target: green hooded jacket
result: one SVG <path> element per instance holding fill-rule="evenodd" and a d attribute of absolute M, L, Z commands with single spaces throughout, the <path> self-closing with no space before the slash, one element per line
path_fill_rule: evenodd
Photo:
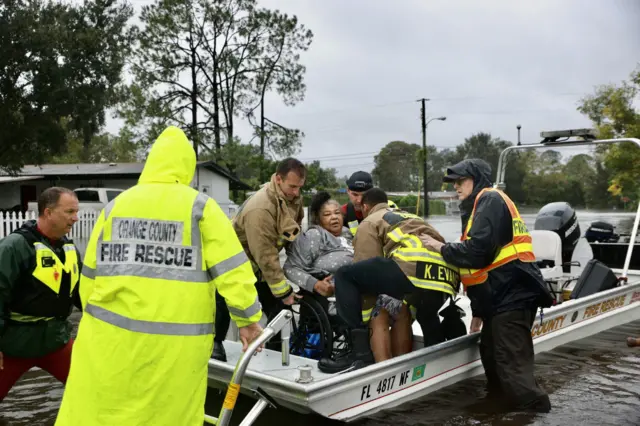
<path fill-rule="evenodd" d="M 69 341 L 71 334 L 72 326 L 67 317 L 24 323 L 10 320 L 10 304 L 17 298 L 27 299 L 35 303 L 42 303 L 42 298 L 47 297 L 49 301 L 52 294 L 45 294 L 50 289 L 45 289 L 41 292 L 24 294 L 23 290 L 32 276 L 36 261 L 35 247 L 24 236 L 15 231 L 6 237 L 0 240 L 0 351 L 5 356 L 17 358 L 33 358 L 45 356 L 59 349 Z M 52 249 L 60 259 L 64 259 L 63 245 L 73 243 L 67 237 L 53 243 L 37 230 L 35 220 L 25 222 L 21 229 L 30 231 L 38 241 Z M 73 304 L 80 309 L 79 288 L 79 283 L 73 291 L 72 298 Z M 80 260 L 77 264 L 81 271 L 82 265 Z M 73 311 L 70 306 L 69 315 Z M 81 259 L 79 252 L 77 259 Z"/>

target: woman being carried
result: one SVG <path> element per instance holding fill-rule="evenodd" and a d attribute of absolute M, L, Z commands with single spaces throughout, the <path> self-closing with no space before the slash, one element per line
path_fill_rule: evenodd
<path fill-rule="evenodd" d="M 310 222 L 309 229 L 297 238 L 287 249 L 287 259 L 283 267 L 286 277 L 302 289 L 328 297 L 334 294 L 334 286 L 332 276 L 340 267 L 352 263 L 354 255 L 352 240 L 353 236 L 344 225 L 339 203 L 331 198 L 328 192 L 318 192 L 313 198 L 309 208 Z M 369 327 L 372 333 L 371 342 L 372 350 L 376 363 L 410 352 L 412 348 L 411 315 L 407 305 L 401 301 L 386 295 L 380 295 L 372 312 Z M 390 323 L 392 328 L 390 333 L 389 328 Z"/>

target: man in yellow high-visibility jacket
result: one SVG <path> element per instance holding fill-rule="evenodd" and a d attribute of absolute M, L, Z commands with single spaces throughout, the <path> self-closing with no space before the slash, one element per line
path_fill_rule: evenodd
<path fill-rule="evenodd" d="M 213 199 L 189 186 L 195 173 L 196 155 L 184 133 L 176 127 L 169 127 L 159 137 L 151 149 L 138 184 L 124 192 L 108 204 L 100 214 L 89 241 L 82 271 L 81 300 L 84 310 L 73 352 L 70 371 L 56 426 L 148 425 L 159 426 L 203 426 L 208 366 L 214 338 L 215 299 L 217 291 L 227 302 L 232 318 L 238 325 L 244 349 L 263 331 L 258 323 L 262 314 L 251 267 L 229 220 Z"/>
<path fill-rule="evenodd" d="M 354 263 L 342 267 L 335 272 L 336 304 L 339 317 L 350 327 L 352 343 L 351 353 L 334 358 L 321 358 L 317 366 L 322 372 L 335 373 L 352 367 L 359 368 L 371 362 L 369 347 L 369 331 L 366 326 L 367 318 L 378 295 L 385 294 L 399 300 L 406 300 L 417 309 L 417 319 L 422 328 L 425 346 L 435 345 L 446 340 L 437 314 L 448 295 L 455 296 L 459 283 L 458 269 L 446 263 L 438 253 L 433 253 L 423 247 L 417 235 L 428 234 L 445 241 L 441 235 L 421 217 L 389 208 L 387 194 L 377 187 L 365 191 L 362 200 L 363 212 L 365 218 L 358 229 L 354 243 Z M 361 300 L 366 295 L 374 296 L 372 300 Z"/>

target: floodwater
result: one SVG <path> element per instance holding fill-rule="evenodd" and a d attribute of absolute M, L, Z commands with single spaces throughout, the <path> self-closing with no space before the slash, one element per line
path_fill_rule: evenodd
<path fill-rule="evenodd" d="M 484 394 L 484 377 L 478 376 L 436 392 L 421 399 L 373 416 L 354 424 L 366 426 L 403 425 L 507 425 L 511 426 L 534 425 L 562 426 L 567 425 L 640 425 L 640 347 L 628 348 L 625 341 L 627 336 L 640 336 L 640 321 L 636 321 L 566 345 L 536 356 L 536 375 L 540 384 L 551 396 L 552 413 L 539 415 L 520 413 L 491 414 L 486 407 L 474 405 Z M 0 405 L 0 426 L 53 426 L 63 391 L 63 386 L 45 372 L 36 369 L 26 373 Z M 281 424 L 317 426 L 324 425 L 336 425 L 341 423 L 314 416 L 305 416 L 283 409 L 267 409 L 256 422 L 256 426 L 275 426 Z M 460 223 L 457 217 L 436 217 L 429 221 L 450 241 L 460 236 Z M 617 225 L 619 233 L 631 227 L 633 215 L 621 214 L 606 214 L 606 219 Z M 237 426 L 254 402 L 245 397 L 240 397 L 231 424 Z M 215 390 L 210 390 L 206 404 L 207 413 L 217 415 L 223 397 Z M 592 255 L 586 240 L 580 240 L 573 257 L 584 265 Z M 603 214 L 588 212 L 578 212 L 582 234 L 591 222 L 603 218 Z M 523 215 L 529 229 L 533 229 L 534 215 Z M 76 324 L 81 314 L 74 312 L 73 320 Z"/>

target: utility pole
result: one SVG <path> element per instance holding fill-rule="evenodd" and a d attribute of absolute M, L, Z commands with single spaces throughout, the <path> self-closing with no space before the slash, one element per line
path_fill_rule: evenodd
<path fill-rule="evenodd" d="M 427 127 L 430 122 L 434 120 L 438 120 L 442 121 L 446 120 L 446 117 L 436 117 L 426 120 L 426 101 L 429 101 L 431 99 L 423 98 L 418 100 L 421 102 L 421 119 L 422 139 L 423 151 L 424 155 L 423 160 L 423 178 L 424 206 L 425 204 L 424 213 L 424 217 L 429 218 L 429 209 L 428 186 L 427 163 L 427 152 L 426 137 Z"/>
<path fill-rule="evenodd" d="M 424 195 L 423 193 L 424 207 L 424 216 L 427 217 L 429 216 L 429 207 L 427 179 L 427 160 L 426 137 L 426 103 L 429 99 L 424 98 L 420 99 L 421 103 L 421 126 L 422 134 L 423 160 L 423 187 Z"/>

